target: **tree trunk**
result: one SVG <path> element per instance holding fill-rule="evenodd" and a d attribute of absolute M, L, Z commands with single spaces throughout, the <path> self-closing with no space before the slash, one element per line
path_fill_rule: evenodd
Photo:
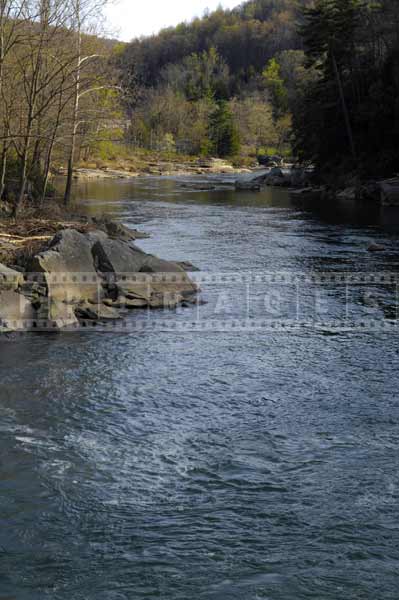
<path fill-rule="evenodd" d="M 52 155 L 54 143 L 54 139 L 52 139 L 50 145 L 47 155 L 44 172 L 43 175 L 43 182 L 40 199 L 39 201 L 40 205 L 43 205 L 46 195 L 49 177 Z"/>
<path fill-rule="evenodd" d="M 353 135 L 350 119 L 349 113 L 346 102 L 344 94 L 343 89 L 341 78 L 335 57 L 334 52 L 331 52 L 332 61 L 339 91 L 340 99 L 342 107 L 347 134 L 353 159 L 356 161 L 357 157 Z"/>
<path fill-rule="evenodd" d="M 21 161 L 20 179 L 18 195 L 14 206 L 13 213 L 13 217 L 16 218 L 18 217 L 22 206 L 25 195 L 26 186 L 27 178 L 27 173 L 28 151 L 29 143 L 28 140 L 25 144 L 25 146 Z"/>
<path fill-rule="evenodd" d="M 5 183 L 7 167 L 8 144 L 8 140 L 4 140 L 3 145 L 1 160 L 0 183 L 0 200 L 2 199 L 5 189 Z"/>
<path fill-rule="evenodd" d="M 70 203 L 71 197 L 73 179 L 74 161 L 78 123 L 77 123 L 79 107 L 79 82 L 77 81 L 76 85 L 76 89 L 74 105 L 73 118 L 73 127 L 70 150 L 68 161 L 67 174 L 67 179 L 64 197 L 64 204 L 67 205 Z"/>
<path fill-rule="evenodd" d="M 80 87 L 80 80 L 82 59 L 81 56 L 82 45 L 80 21 L 80 4 L 78 0 L 76 4 L 77 32 L 76 30 L 77 39 L 76 41 L 77 47 L 77 67 L 75 79 L 73 114 L 72 127 L 72 134 L 70 150 L 68 161 L 67 175 L 67 179 L 64 197 L 64 203 L 66 206 L 70 204 L 72 188 L 73 176 L 74 162 L 78 125 L 79 109 Z"/>

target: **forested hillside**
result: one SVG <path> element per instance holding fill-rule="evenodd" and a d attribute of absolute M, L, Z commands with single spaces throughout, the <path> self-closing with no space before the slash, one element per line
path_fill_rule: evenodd
<path fill-rule="evenodd" d="M 261 152 L 293 153 L 304 161 L 314 163 L 319 173 L 328 178 L 330 172 L 353 172 L 358 176 L 399 171 L 399 113 L 399 3 L 395 0 L 251 0 L 232 10 L 219 10 L 190 22 L 165 30 L 154 36 L 132 41 L 122 54 L 121 67 L 125 87 L 129 90 L 131 122 L 128 140 L 136 146 L 197 154 L 254 156 Z"/>
<path fill-rule="evenodd" d="M 157 35 L 132 41 L 126 52 L 126 60 L 137 81 L 147 86 L 157 86 L 166 66 L 179 64 L 193 54 L 200 55 L 215 48 L 229 71 L 229 93 L 236 93 L 257 74 L 261 73 L 267 61 L 278 53 L 284 50 L 301 48 L 301 42 L 297 27 L 297 21 L 300 6 L 310 5 L 310 0 L 251 0 L 232 10 L 220 9 L 201 18 L 195 19 L 189 23 L 183 23 L 174 28 L 165 29 Z"/>
<path fill-rule="evenodd" d="M 395 0 L 252 0 L 233 10 L 220 10 L 152 36 L 121 45 L 94 35 L 100 10 L 96 0 L 4 0 L 0 5 L 0 197 L 9 201 L 17 215 L 26 196 L 40 203 L 50 194 L 50 174 L 62 165 L 66 166 L 65 203 L 70 200 L 73 170 L 78 160 L 100 166 L 120 159 L 134 161 L 137 154 L 155 154 L 230 157 L 239 164 L 253 164 L 259 154 L 284 154 L 315 165 L 318 177 L 336 186 L 342 180 L 391 175 L 399 171 L 399 3 Z"/>
<path fill-rule="evenodd" d="M 300 76 L 302 60 L 302 42 L 298 29 L 298 21 L 301 17 L 301 8 L 310 4 L 309 0 L 252 0 L 233 10 L 220 9 L 201 18 L 167 29 L 152 37 L 135 40 L 127 46 L 122 59 L 123 82 L 131 91 L 133 115 L 131 133 L 133 143 L 149 148 L 166 148 L 191 153 L 228 155 L 237 152 L 239 140 L 244 152 L 255 153 L 266 147 L 287 148 L 290 122 L 288 102 L 296 77 Z M 288 82 L 283 89 L 283 76 Z M 216 141 L 223 137 L 221 144 Z"/>

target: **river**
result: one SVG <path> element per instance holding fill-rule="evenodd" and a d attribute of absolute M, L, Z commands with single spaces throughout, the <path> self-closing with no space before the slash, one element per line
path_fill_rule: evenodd
<path fill-rule="evenodd" d="M 153 236 L 138 243 L 145 250 L 173 260 L 190 260 L 201 270 L 203 305 L 167 312 L 138 311 L 128 317 L 128 323 L 147 322 L 142 330 L 37 335 L 0 343 L 0 600 L 7 600 L 328 600 L 397 600 L 399 583 L 398 458 L 399 443 L 397 294 L 391 280 L 382 281 L 378 276 L 397 272 L 399 263 L 398 218 L 394 213 L 350 205 L 305 207 L 291 204 L 286 192 L 190 191 L 172 179 L 139 179 L 132 181 L 104 181 L 78 185 L 75 196 L 90 214 L 104 212 Z M 365 274 L 365 281 L 343 286 L 331 280 L 324 285 L 321 278 L 331 273 Z M 366 252 L 369 242 L 385 245 L 385 253 Z"/>

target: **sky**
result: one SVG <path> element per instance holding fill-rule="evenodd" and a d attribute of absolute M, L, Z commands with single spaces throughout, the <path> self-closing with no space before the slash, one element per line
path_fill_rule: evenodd
<path fill-rule="evenodd" d="M 114 37 L 124 41 L 128 41 L 135 37 L 156 33 L 164 27 L 175 25 L 183 21 L 189 20 L 196 16 L 202 16 L 206 9 L 215 10 L 220 4 L 224 8 L 231 8 L 242 3 L 242 0 L 114 0 L 106 9 L 105 14 L 107 21 L 106 28 L 108 33 Z"/>

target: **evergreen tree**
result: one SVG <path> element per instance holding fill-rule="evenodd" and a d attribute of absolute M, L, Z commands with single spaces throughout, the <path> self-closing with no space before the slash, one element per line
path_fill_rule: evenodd
<path fill-rule="evenodd" d="M 226 101 L 219 101 L 216 108 L 210 115 L 209 126 L 208 130 L 210 143 L 210 153 L 222 158 L 238 154 L 240 148 L 240 144 L 238 131 L 234 121 L 234 117 Z"/>
<path fill-rule="evenodd" d="M 317 0 L 314 7 L 304 10 L 304 23 L 301 31 L 304 42 L 307 69 L 316 69 L 319 75 L 315 82 L 305 90 L 302 109 L 294 122 L 299 130 L 297 134 L 298 149 L 303 158 L 308 158 L 320 166 L 329 161 L 351 158 L 352 162 L 356 162 L 356 149 L 353 135 L 352 110 L 354 104 L 352 75 L 355 58 L 355 34 L 361 5 L 359 0 Z"/>
<path fill-rule="evenodd" d="M 303 159 L 313 162 L 321 175 L 352 172 L 362 177 L 373 175 L 390 175 L 399 169 L 399 3 L 389 0 L 373 3 L 363 0 L 317 0 L 312 8 L 304 11 L 302 31 L 306 58 L 307 72 L 316 76 L 302 88 L 294 114 L 294 129 L 297 154 Z"/>

